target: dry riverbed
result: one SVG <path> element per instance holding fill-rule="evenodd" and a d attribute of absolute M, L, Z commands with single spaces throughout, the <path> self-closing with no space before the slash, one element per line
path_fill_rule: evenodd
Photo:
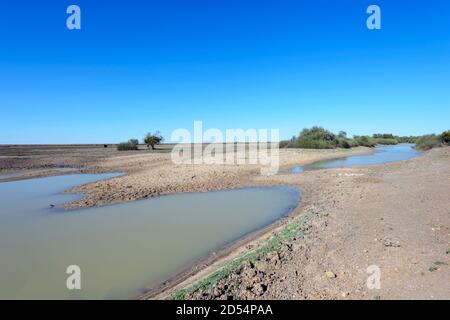
<path fill-rule="evenodd" d="M 343 168 L 304 172 L 300 174 L 288 174 L 287 168 L 320 160 L 371 152 L 367 147 L 348 150 L 303 150 L 289 149 L 280 151 L 281 172 L 274 176 L 261 176 L 257 165 L 174 165 L 166 148 L 154 153 L 144 150 L 123 153 L 101 146 L 82 147 L 72 146 L 12 148 L 2 146 L 0 150 L 0 174 L 26 169 L 26 178 L 57 174 L 54 168 L 69 167 L 78 169 L 63 174 L 78 172 L 124 172 L 124 176 L 77 187 L 69 191 L 85 193 L 84 199 L 69 204 L 68 207 L 86 207 L 135 200 L 169 193 L 216 190 L 259 185 L 289 185 L 298 187 L 302 193 L 302 203 L 289 217 L 235 244 L 227 250 L 186 272 L 184 277 L 176 277 L 146 294 L 144 298 L 232 299 L 333 299 L 450 298 L 450 190 L 450 147 L 435 149 L 416 159 L 383 165 L 355 168 Z M 381 289 L 370 290 L 366 287 L 367 269 L 371 265 L 377 265 L 381 272 Z M 0 180 L 7 181 L 25 178 L 19 176 Z"/>
<path fill-rule="evenodd" d="M 264 180 L 253 179 L 259 176 L 260 166 L 247 164 L 237 165 L 176 165 L 172 162 L 168 146 L 163 146 L 156 152 L 145 150 L 126 152 L 118 152 L 113 148 L 106 148 L 95 146 L 82 148 L 78 146 L 50 146 L 31 147 L 0 147 L 0 174 L 7 174 L 13 171 L 26 169 L 23 176 L 17 176 L 0 180 L 9 181 L 59 174 L 55 169 L 62 167 L 72 167 L 78 170 L 63 173 L 63 174 L 86 173 L 123 172 L 124 176 L 77 187 L 67 192 L 84 193 L 84 199 L 66 205 L 71 208 L 96 206 L 140 199 L 171 193 L 188 192 L 199 192 L 228 189 L 258 184 L 265 184 Z M 302 150 L 286 149 L 280 151 L 280 167 L 285 168 L 298 164 L 304 164 L 318 160 L 327 159 L 348 155 L 373 152 L 366 148 L 355 148 L 350 150 Z M 236 157 L 243 157 L 238 153 Z"/>
<path fill-rule="evenodd" d="M 232 257 L 223 260 L 208 271 L 154 297 L 160 298 L 209 299 L 450 299 L 450 192 L 450 147 L 430 150 L 422 157 L 396 163 L 358 168 L 341 168 L 307 172 L 296 175 L 280 175 L 272 178 L 273 183 L 285 183 L 299 186 L 303 193 L 303 203 L 294 213 L 294 217 L 282 226 L 249 244 L 233 263 Z M 380 289 L 369 289 L 366 284 L 369 274 L 366 269 L 370 266 L 376 266 L 380 272 Z"/>

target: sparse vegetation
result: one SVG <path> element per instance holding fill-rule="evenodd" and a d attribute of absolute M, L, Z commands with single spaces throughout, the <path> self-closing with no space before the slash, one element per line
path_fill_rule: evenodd
<path fill-rule="evenodd" d="M 289 141 L 282 142 L 282 146 L 287 147 L 292 147 L 312 149 L 330 149 L 339 147 L 340 148 L 349 148 L 353 147 L 358 146 L 358 143 L 353 139 L 348 138 L 346 132 L 342 131 L 337 135 L 328 130 L 321 127 L 315 126 L 309 129 L 307 128 L 301 131 L 298 137 L 294 137 Z"/>
<path fill-rule="evenodd" d="M 354 136 L 355 142 L 356 140 L 357 145 L 361 146 L 370 147 L 374 147 L 376 144 L 375 140 L 369 136 L 365 135 L 366 136 Z"/>
<path fill-rule="evenodd" d="M 421 137 L 416 140 L 416 149 L 425 151 L 441 145 L 441 141 L 438 136 L 437 137 L 435 134 L 425 135 Z"/>
<path fill-rule="evenodd" d="M 448 145 L 449 143 L 450 145 L 450 130 L 447 130 L 442 133 L 440 137 L 442 142 Z"/>
<path fill-rule="evenodd" d="M 124 151 L 137 150 L 138 148 L 138 140 L 136 139 L 131 139 L 127 142 L 123 142 L 118 144 L 117 149 L 119 151 Z"/>
<path fill-rule="evenodd" d="M 428 271 L 429 269 L 429 272 L 433 272 L 439 269 L 437 268 L 439 267 L 432 265 L 434 266 L 429 267 Z"/>
<path fill-rule="evenodd" d="M 303 129 L 298 136 L 294 136 L 289 140 L 280 141 L 280 147 L 285 148 L 327 149 L 338 148 L 350 148 L 358 146 L 373 147 L 378 144 L 383 145 L 395 145 L 399 143 L 411 143 L 416 144 L 416 148 L 420 150 L 427 150 L 444 145 L 450 145 L 450 129 L 439 135 L 432 134 L 420 136 L 395 136 L 389 133 L 383 133 L 373 134 L 371 137 L 367 135 L 355 136 L 349 139 L 345 131 L 340 131 L 337 135 L 321 127 L 315 126 L 309 129 Z"/>
<path fill-rule="evenodd" d="M 154 132 L 156 133 L 150 133 L 152 132 L 147 133 L 145 137 L 144 138 L 144 142 L 147 146 L 147 148 L 151 147 L 153 151 L 154 149 L 155 151 L 155 146 L 160 144 L 164 139 L 162 135 L 161 135 L 159 131 Z"/>
<path fill-rule="evenodd" d="M 257 249 L 246 254 L 230 262 L 220 269 L 213 273 L 207 278 L 196 283 L 190 287 L 179 290 L 171 296 L 171 299 L 176 300 L 184 300 L 188 294 L 200 289 L 207 289 L 220 280 L 223 279 L 229 275 L 234 271 L 240 268 L 244 262 L 254 263 L 258 259 L 265 256 L 270 252 L 274 251 L 280 248 L 281 244 L 294 238 L 303 237 L 311 225 L 310 224 L 311 219 L 319 214 L 319 210 L 310 209 L 303 215 L 295 220 L 298 220 L 288 225 L 278 233 L 273 236 L 263 245 Z"/>
<path fill-rule="evenodd" d="M 290 140 L 282 141 L 280 143 L 280 147 L 291 148 L 321 149 L 346 148 L 350 148 L 358 146 L 374 147 L 377 142 L 368 136 L 355 136 L 353 139 L 348 137 L 346 131 L 341 131 L 337 134 L 335 134 L 330 131 L 318 126 L 313 126 L 315 127 L 303 129 L 297 137 L 293 136 Z"/>

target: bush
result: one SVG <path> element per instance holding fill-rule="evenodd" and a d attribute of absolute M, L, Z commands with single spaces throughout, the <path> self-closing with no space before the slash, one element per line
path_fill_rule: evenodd
<path fill-rule="evenodd" d="M 343 137 L 338 137 L 336 140 L 336 146 L 340 148 L 350 148 L 352 147 L 352 143 L 351 140 Z"/>
<path fill-rule="evenodd" d="M 394 145 L 398 144 L 398 141 L 394 138 L 374 138 L 374 142 L 377 144 L 386 145 Z"/>
<path fill-rule="evenodd" d="M 127 142 L 123 142 L 118 144 L 117 149 L 118 151 L 122 151 L 137 150 L 138 148 L 138 140 L 136 139 L 131 139 Z"/>
<path fill-rule="evenodd" d="M 370 147 L 374 147 L 376 144 L 375 140 L 372 138 L 368 136 L 355 136 L 354 138 L 356 141 L 357 145 L 361 146 Z"/>
<path fill-rule="evenodd" d="M 331 149 L 335 147 L 335 146 L 332 142 L 324 140 L 323 140 L 303 139 L 298 141 L 297 146 L 297 147 L 301 148 L 310 149 Z"/>
<path fill-rule="evenodd" d="M 393 135 L 394 134 L 388 134 L 384 133 L 384 134 L 379 133 L 377 134 L 373 134 L 373 138 L 378 139 L 395 139 Z"/>
<path fill-rule="evenodd" d="M 289 148 L 294 147 L 294 143 L 291 142 L 293 141 L 287 140 L 283 140 L 279 142 L 279 147 L 282 148 Z"/>
<path fill-rule="evenodd" d="M 412 143 L 414 144 L 419 137 L 415 136 L 395 136 L 395 138 L 398 142 L 399 143 Z"/>
<path fill-rule="evenodd" d="M 297 147 L 303 148 L 316 149 L 330 149 L 336 147 L 336 136 L 331 132 L 321 127 L 314 126 L 310 129 L 303 129 L 299 136 L 297 140 Z"/>
<path fill-rule="evenodd" d="M 447 130 L 442 133 L 440 137 L 442 142 L 446 144 L 450 144 L 450 130 Z"/>
<path fill-rule="evenodd" d="M 429 150 L 435 147 L 441 146 L 441 141 L 437 135 L 433 134 L 429 134 L 431 135 L 426 135 L 419 137 L 416 141 L 416 149 L 422 150 L 424 151 Z"/>
<path fill-rule="evenodd" d="M 161 143 L 164 139 L 162 135 L 158 132 L 160 131 L 156 131 L 154 134 L 150 132 L 146 134 L 146 135 L 144 138 L 144 142 L 147 146 L 147 148 L 151 147 L 153 151 L 155 149 L 155 145 L 157 145 Z"/>

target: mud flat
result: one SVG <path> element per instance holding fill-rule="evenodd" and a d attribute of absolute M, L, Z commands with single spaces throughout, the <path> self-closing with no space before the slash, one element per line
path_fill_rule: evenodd
<path fill-rule="evenodd" d="M 376 166 L 330 169 L 305 172 L 301 174 L 281 174 L 270 178 L 258 177 L 253 180 L 268 184 L 287 184 L 300 187 L 302 191 L 302 205 L 295 210 L 291 218 L 281 225 L 238 248 L 227 256 L 206 267 L 194 276 L 168 289 L 148 295 L 143 298 L 220 299 L 450 299 L 450 235 L 450 147 L 443 147 L 426 152 L 423 156 L 414 159 Z M 380 272 L 380 288 L 367 287 L 368 268 L 377 268 Z"/>
<path fill-rule="evenodd" d="M 254 179 L 260 177 L 260 166 L 247 164 L 239 165 L 177 165 L 173 163 L 170 155 L 171 145 L 159 146 L 159 150 L 152 152 L 141 146 L 139 151 L 118 152 L 114 146 L 92 145 L 82 146 L 78 145 L 70 146 L 0 146 L 0 174 L 8 174 L 14 171 L 28 169 L 26 176 L 11 177 L 0 181 L 10 181 L 59 174 L 53 169 L 61 167 L 69 167 L 79 169 L 73 172 L 63 172 L 63 174 L 82 173 L 101 173 L 124 172 L 123 176 L 116 178 L 76 187 L 68 192 L 85 194 L 82 200 L 72 202 L 67 206 L 72 208 L 96 206 L 135 200 L 166 194 L 186 192 L 201 192 L 227 189 L 265 184 L 265 180 Z M 374 152 L 370 149 L 362 147 L 350 149 L 322 150 L 284 149 L 280 150 L 280 160 L 281 172 L 294 165 L 300 165 L 320 160 L 328 159 L 355 154 L 362 154 Z"/>

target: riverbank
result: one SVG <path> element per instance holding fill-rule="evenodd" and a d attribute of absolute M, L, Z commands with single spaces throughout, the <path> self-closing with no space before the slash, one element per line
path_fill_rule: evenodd
<path fill-rule="evenodd" d="M 450 288 L 446 279 L 450 278 L 450 182 L 450 148 L 445 147 L 432 150 L 415 159 L 382 165 L 354 168 L 342 168 L 305 172 L 299 175 L 286 174 L 272 177 L 272 182 L 301 186 L 303 197 L 302 206 L 295 210 L 291 219 L 282 226 L 251 242 L 237 254 L 224 259 L 203 271 L 199 275 L 157 295 L 146 296 L 153 298 L 214 299 L 450 299 Z M 366 285 L 370 265 L 380 271 L 380 288 L 369 289 Z M 230 267 L 232 259 L 238 257 L 239 265 L 232 262 Z"/>
<path fill-rule="evenodd" d="M 70 167 L 78 169 L 72 172 L 63 172 L 63 174 L 82 173 L 100 173 L 123 172 L 123 176 L 73 188 L 67 193 L 80 193 L 84 195 L 83 199 L 66 204 L 66 208 L 76 208 L 97 206 L 136 200 L 167 194 L 187 192 L 202 192 L 229 189 L 263 184 L 267 184 L 264 179 L 260 180 L 260 166 L 247 164 L 237 165 L 209 165 L 205 164 L 187 165 L 177 165 L 172 162 L 169 147 L 165 146 L 156 152 L 146 150 L 119 152 L 114 149 L 95 146 L 83 148 L 68 146 L 51 147 L 45 146 L 37 146 L 34 150 L 30 147 L 22 148 L 0 148 L 0 167 L 1 173 L 6 174 L 12 171 L 26 170 L 23 176 L 16 176 L 0 180 L 3 182 L 58 174 L 54 168 L 65 167 Z M 309 149 L 280 149 L 280 172 L 294 165 L 302 165 L 307 163 L 349 155 L 371 153 L 372 149 L 361 147 L 350 149 L 313 150 Z"/>
<path fill-rule="evenodd" d="M 449 174 L 449 148 L 435 149 L 416 159 L 387 165 L 358 168 L 332 169 L 292 174 L 287 169 L 294 165 L 302 165 L 315 161 L 374 151 L 366 148 L 329 150 L 302 150 L 298 149 L 280 150 L 280 174 L 273 176 L 260 176 L 258 166 L 173 165 L 168 152 L 155 153 L 144 151 L 120 153 L 113 151 L 97 150 L 68 154 L 62 149 L 49 155 L 39 151 L 39 156 L 0 156 L 0 169 L 5 162 L 14 164 L 16 170 L 23 168 L 38 170 L 46 158 L 51 159 L 51 167 L 69 166 L 78 168 L 79 172 L 125 172 L 124 176 L 76 187 L 69 192 L 83 192 L 86 198 L 69 204 L 70 208 L 87 207 L 134 200 L 168 193 L 217 190 L 263 185 L 291 185 L 302 191 L 302 203 L 289 217 L 235 242 L 226 248 L 203 260 L 146 293 L 140 298 L 156 298 L 223 299 L 227 298 L 260 299 L 273 298 L 282 299 L 352 298 L 395 297 L 393 293 L 370 291 L 365 288 L 366 268 L 370 260 L 380 260 L 370 264 L 383 264 L 382 273 L 392 277 L 391 266 L 399 272 L 408 266 L 408 259 L 399 269 L 397 260 L 371 245 L 370 238 L 383 249 L 392 250 L 399 247 L 398 232 L 402 232 L 402 222 L 411 219 L 411 207 L 428 212 L 429 208 L 437 212 L 440 229 L 448 232 L 448 204 Z M 413 258 L 428 266 L 431 276 L 441 275 L 448 262 L 441 242 L 439 247 L 432 241 L 433 246 L 424 248 L 431 256 L 423 263 L 421 253 L 410 249 Z M 250 263 L 221 275 L 221 280 L 210 286 L 208 281 L 218 279 L 211 276 L 232 260 L 250 254 Z M 426 232 L 422 224 L 436 223 L 419 216 L 406 231 L 406 242 Z M 415 201 L 423 196 L 415 190 L 417 185 L 421 186 L 426 202 L 416 205 Z M 192 290 L 182 290 L 196 285 L 206 278 L 208 285 Z M 442 290 L 442 280 L 439 276 L 433 286 Z M 355 252 L 365 242 L 362 254 Z M 420 237 L 419 246 L 427 240 Z M 425 272 L 414 275 L 430 276 Z M 437 256 L 443 250 L 445 256 Z M 349 254 L 342 253 L 349 249 Z"/>

